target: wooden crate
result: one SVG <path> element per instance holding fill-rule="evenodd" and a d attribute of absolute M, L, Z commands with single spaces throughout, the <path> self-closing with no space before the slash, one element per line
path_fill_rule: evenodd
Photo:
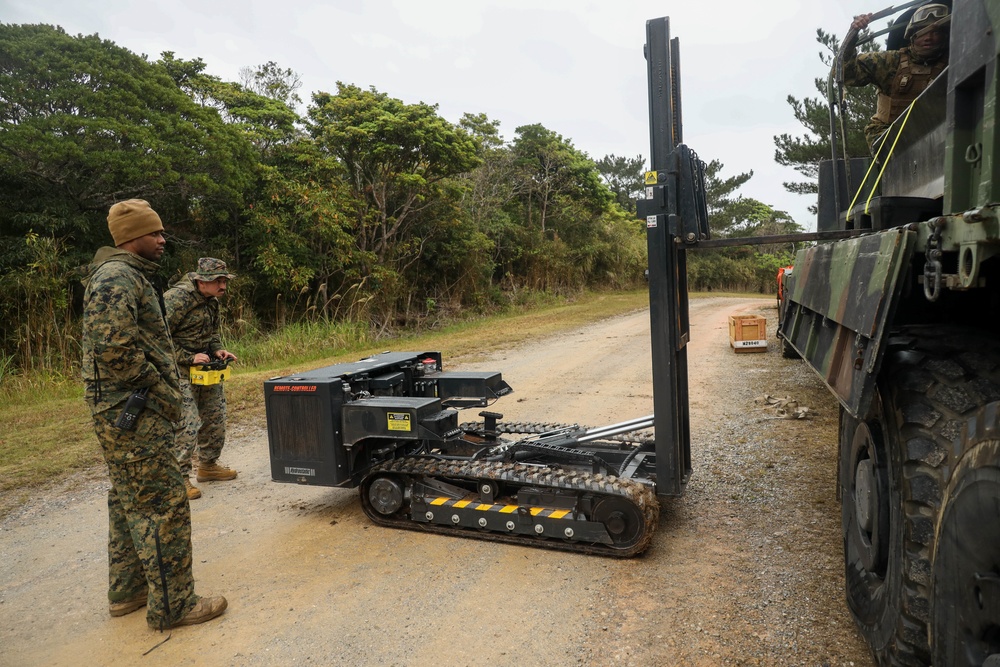
<path fill-rule="evenodd" d="M 743 353 L 766 352 L 768 344 L 766 318 L 755 315 L 730 315 L 729 320 L 730 343 L 736 353 Z"/>

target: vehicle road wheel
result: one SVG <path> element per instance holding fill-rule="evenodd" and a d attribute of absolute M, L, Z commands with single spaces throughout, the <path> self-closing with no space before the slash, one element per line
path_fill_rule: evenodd
<path fill-rule="evenodd" d="M 377 475 L 366 481 L 362 491 L 366 504 L 381 515 L 388 517 L 393 515 L 405 506 L 407 495 L 404 482 L 391 475 Z"/>
<path fill-rule="evenodd" d="M 892 664 L 893 657 L 903 664 L 924 664 L 929 662 L 925 622 L 919 618 L 919 609 L 927 607 L 927 587 L 909 579 L 914 572 L 929 570 L 929 553 L 915 545 L 906 544 L 906 524 L 917 517 L 904 515 L 908 500 L 902 474 L 903 462 L 899 457 L 904 451 L 894 417 L 896 409 L 891 397 L 879 392 L 873 400 L 872 409 L 867 419 L 857 420 L 845 411 L 841 423 L 840 484 L 845 565 L 845 582 L 848 605 L 863 636 L 880 664 Z"/>
<path fill-rule="evenodd" d="M 603 524 L 611 537 L 614 548 L 623 549 L 633 546 L 638 543 L 643 536 L 646 528 L 644 518 L 640 510 L 632 503 L 624 498 L 608 497 L 599 501 L 594 509 L 592 520 Z"/>
<path fill-rule="evenodd" d="M 847 603 L 879 664 L 904 665 L 945 664 L 982 664 L 983 658 L 969 662 L 958 658 L 970 651 L 996 651 L 998 602 L 987 603 L 981 594 L 996 583 L 1000 550 L 999 518 L 1000 476 L 994 403 L 1000 396 L 1000 347 L 994 338 L 945 327 L 910 327 L 890 337 L 872 406 L 863 420 L 842 413 L 839 468 Z"/>

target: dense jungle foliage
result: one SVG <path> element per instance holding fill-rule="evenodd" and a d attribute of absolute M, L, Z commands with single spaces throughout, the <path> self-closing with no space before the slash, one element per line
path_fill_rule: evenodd
<path fill-rule="evenodd" d="M 303 114 L 298 75 L 271 62 L 242 70 L 238 83 L 211 76 L 202 59 L 182 60 L 167 51 L 155 62 L 97 36 L 71 36 L 53 25 L 0 25 L 0 367 L 0 380 L 28 371 L 64 377 L 76 372 L 81 270 L 100 246 L 111 244 L 105 217 L 110 204 L 130 197 L 147 199 L 165 222 L 169 242 L 162 263 L 165 278 L 174 279 L 193 269 L 199 256 L 221 257 L 237 275 L 226 300 L 225 335 L 232 338 L 259 336 L 285 328 L 337 322 L 374 336 L 472 313 L 488 313 L 550 295 L 565 295 L 589 288 L 628 288 L 642 284 L 645 265 L 645 226 L 635 219 L 633 199 L 641 194 L 644 159 L 609 156 L 595 161 L 557 132 L 538 124 L 516 127 L 509 141 L 501 135 L 499 122 L 472 112 L 453 122 L 441 117 L 435 104 L 406 103 L 376 89 L 338 82 L 336 90 L 313 92 Z M 771 290 L 776 267 L 789 263 L 793 248 L 788 246 L 698 253 L 690 261 L 692 289 Z M 720 162 L 707 165 L 712 230 L 721 236 L 781 233 L 800 229 L 787 214 L 736 193 L 753 172 L 724 178 Z"/>

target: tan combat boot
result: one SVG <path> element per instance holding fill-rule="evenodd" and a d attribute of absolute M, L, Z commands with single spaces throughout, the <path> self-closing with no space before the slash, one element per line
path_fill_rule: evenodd
<path fill-rule="evenodd" d="M 202 462 L 198 464 L 196 478 L 198 482 L 215 481 L 225 481 L 237 478 L 237 471 L 231 469 L 213 462 L 209 463 Z"/>
<path fill-rule="evenodd" d="M 189 481 L 191 480 L 185 477 L 185 484 L 187 496 L 189 500 L 200 498 L 202 494 L 200 490 Z"/>
<path fill-rule="evenodd" d="M 217 596 L 213 597 L 200 597 L 195 606 L 182 618 L 171 626 L 176 627 L 199 624 L 215 618 L 221 615 L 226 609 L 228 605 L 226 598 L 222 596 Z"/>
<path fill-rule="evenodd" d="M 109 614 L 113 617 L 118 617 L 126 615 L 146 606 L 148 594 L 144 592 L 128 600 L 109 603 Z"/>

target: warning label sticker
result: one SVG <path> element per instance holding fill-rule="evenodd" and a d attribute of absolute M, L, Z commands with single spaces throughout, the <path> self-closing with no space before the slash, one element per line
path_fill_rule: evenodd
<path fill-rule="evenodd" d="M 389 412 L 387 415 L 387 427 L 389 431 L 411 431 L 411 423 L 410 414 L 408 413 Z"/>

